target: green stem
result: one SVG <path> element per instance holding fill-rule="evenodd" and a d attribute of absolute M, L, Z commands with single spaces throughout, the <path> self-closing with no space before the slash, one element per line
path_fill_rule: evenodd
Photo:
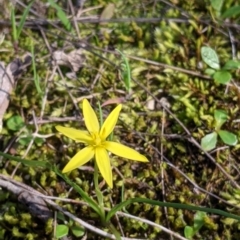
<path fill-rule="evenodd" d="M 109 226 L 109 227 L 111 231 L 114 235 L 116 239 L 117 240 L 121 240 L 121 236 L 119 232 L 114 226 L 111 222 Z"/>
<path fill-rule="evenodd" d="M 97 201 L 98 199 L 99 206 L 101 210 L 101 220 L 104 224 L 105 222 L 105 213 L 103 201 L 103 195 L 99 187 L 98 180 L 98 167 L 95 159 L 94 164 L 94 182 L 95 190 L 97 197 Z"/>

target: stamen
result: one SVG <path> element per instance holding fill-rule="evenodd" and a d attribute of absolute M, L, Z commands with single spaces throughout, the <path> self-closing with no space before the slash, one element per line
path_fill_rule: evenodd
<path fill-rule="evenodd" d="M 93 145 L 94 147 L 99 146 L 101 145 L 102 141 L 98 133 L 92 133 L 91 136 L 92 134 L 93 141 Z"/>

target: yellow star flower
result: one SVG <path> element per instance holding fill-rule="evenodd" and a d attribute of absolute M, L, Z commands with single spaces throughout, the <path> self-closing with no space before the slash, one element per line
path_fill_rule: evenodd
<path fill-rule="evenodd" d="M 120 104 L 112 111 L 105 121 L 100 129 L 99 123 L 96 115 L 94 111 L 86 98 L 83 101 L 83 114 L 85 122 L 86 127 L 88 131 L 83 131 L 72 128 L 57 126 L 56 127 L 57 130 L 66 136 L 78 142 L 85 143 L 86 147 L 79 151 L 69 162 L 63 169 L 63 174 L 77 168 L 83 165 L 95 156 L 96 163 L 103 177 L 107 183 L 111 188 L 113 187 L 112 178 L 112 173 L 109 156 L 107 151 L 111 152 L 121 157 L 143 162 L 148 162 L 147 158 L 143 155 L 132 149 L 126 146 L 116 142 L 106 140 L 107 138 L 113 130 L 117 122 L 122 105 Z"/>

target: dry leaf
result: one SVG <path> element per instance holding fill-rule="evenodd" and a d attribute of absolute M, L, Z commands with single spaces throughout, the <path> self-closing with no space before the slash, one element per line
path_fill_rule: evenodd
<path fill-rule="evenodd" d="M 111 3 L 107 5 L 102 12 L 100 18 L 100 20 L 109 19 L 111 19 L 112 18 L 114 14 L 115 6 L 113 3 Z M 102 25 L 107 23 L 101 22 L 100 24 Z"/>
<path fill-rule="evenodd" d="M 28 66 L 31 64 L 31 59 L 32 59 L 30 54 L 27 54 L 23 57 L 24 61 L 18 58 L 15 59 L 5 67 L 5 64 L 2 62 L 0 62 L 0 132 L 2 129 L 2 119 L 9 104 L 10 99 L 10 95 L 15 85 L 15 81 L 26 68 Z"/>
<path fill-rule="evenodd" d="M 146 105 L 147 109 L 152 110 L 156 109 L 155 108 L 155 100 L 153 99 L 149 99 L 146 103 Z"/>
<path fill-rule="evenodd" d="M 102 107 L 107 105 L 114 104 L 119 104 L 124 102 L 125 100 L 125 98 L 121 97 L 119 98 L 110 99 L 106 101 L 101 105 Z"/>
<path fill-rule="evenodd" d="M 73 72 L 77 72 L 82 66 L 85 60 L 85 57 L 83 53 L 82 54 L 82 49 L 76 49 L 78 50 L 74 50 L 67 54 L 65 52 L 58 50 L 54 52 L 52 57 L 53 59 L 53 63 L 55 63 L 57 65 L 61 65 L 66 66 L 72 69 Z"/>

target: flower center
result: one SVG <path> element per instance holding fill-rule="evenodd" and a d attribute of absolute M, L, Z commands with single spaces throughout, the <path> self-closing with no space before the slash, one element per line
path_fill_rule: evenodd
<path fill-rule="evenodd" d="M 91 136 L 92 134 L 93 144 L 94 147 L 101 146 L 102 141 L 98 133 L 92 133 Z"/>

